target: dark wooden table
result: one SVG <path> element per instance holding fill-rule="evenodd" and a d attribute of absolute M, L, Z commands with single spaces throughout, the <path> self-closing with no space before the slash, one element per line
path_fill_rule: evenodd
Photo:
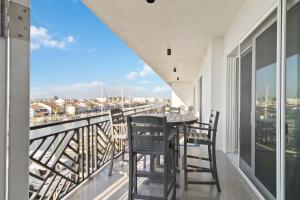
<path fill-rule="evenodd" d="M 168 123 L 177 126 L 181 126 L 183 127 L 184 145 L 184 150 L 182 164 L 182 168 L 184 172 L 184 183 L 186 183 L 187 173 L 187 168 L 186 170 L 187 164 L 187 125 L 193 124 L 194 123 L 198 121 L 198 118 L 192 115 L 171 113 L 166 115 Z M 178 160 L 178 151 L 176 157 Z M 184 188 L 187 189 L 187 187 L 185 184 Z M 177 134 L 180 134 L 178 131 Z M 179 130 L 178 128 L 177 130 Z M 179 150 L 180 152 L 180 149 Z"/>
<path fill-rule="evenodd" d="M 198 118 L 193 115 L 187 114 L 182 114 L 172 113 L 164 114 L 161 113 L 157 114 L 147 114 L 145 115 L 162 117 L 166 116 L 167 118 L 167 123 L 171 125 L 177 126 L 177 127 L 181 126 L 183 127 L 184 143 L 184 151 L 182 163 L 182 168 L 184 172 L 184 183 L 186 183 L 187 172 L 186 168 L 187 158 L 187 125 L 193 124 L 194 123 L 198 121 Z M 175 153 L 177 153 L 176 157 L 178 160 L 178 152 Z M 159 159 L 160 161 L 159 157 L 157 161 L 159 164 Z M 153 164 L 155 163 L 153 162 L 149 162 Z M 187 188 L 185 184 L 185 189 Z M 178 131 L 177 134 L 180 134 Z"/>

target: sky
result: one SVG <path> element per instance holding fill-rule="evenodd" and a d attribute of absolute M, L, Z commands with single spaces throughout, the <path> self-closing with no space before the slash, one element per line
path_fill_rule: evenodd
<path fill-rule="evenodd" d="M 145 63 L 113 32 L 104 24 L 86 7 L 78 0 L 31 0 L 31 74 L 31 98 L 53 98 L 55 95 L 61 98 L 90 98 L 114 96 L 121 96 L 121 89 L 126 97 L 145 97 L 170 98 L 171 94 L 170 87 Z"/>

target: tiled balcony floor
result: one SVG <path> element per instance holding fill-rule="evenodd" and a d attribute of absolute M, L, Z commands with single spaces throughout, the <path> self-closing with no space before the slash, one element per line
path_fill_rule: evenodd
<path fill-rule="evenodd" d="M 258 199 L 231 163 L 222 152 L 217 152 L 217 158 L 220 182 L 222 191 L 221 194 L 217 192 L 216 186 L 202 185 L 189 185 L 188 191 L 184 192 L 183 189 L 183 173 L 178 174 L 177 181 L 180 185 L 177 191 L 177 199 L 184 200 L 253 200 Z M 116 161 L 112 177 L 108 177 L 107 173 L 108 169 L 107 167 L 96 175 L 67 198 L 69 200 L 127 200 L 128 183 L 127 170 L 128 166 L 125 162 L 122 168 Z M 140 179 L 139 184 L 140 188 L 139 192 L 144 193 L 149 193 L 158 195 L 162 194 L 162 189 L 161 185 L 145 179 Z M 188 176 L 194 179 L 201 180 L 211 180 L 211 174 L 203 174 L 195 173 Z M 189 153 L 193 153 L 206 152 L 204 148 L 194 147 L 189 149 Z"/>

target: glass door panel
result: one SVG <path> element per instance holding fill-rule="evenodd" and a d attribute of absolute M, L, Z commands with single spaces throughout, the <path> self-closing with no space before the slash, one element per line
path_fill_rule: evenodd
<path fill-rule="evenodd" d="M 252 142 L 251 129 L 251 116 L 252 96 L 252 49 L 250 49 L 241 55 L 240 86 L 240 157 L 241 167 L 245 172 L 248 169 L 244 169 L 244 163 L 246 163 L 250 168 L 251 166 L 251 160 L 252 156 L 251 151 Z"/>
<path fill-rule="evenodd" d="M 255 39 L 255 176 L 275 197 L 276 193 L 276 107 L 277 103 L 276 94 L 276 71 L 277 67 L 276 63 L 277 31 L 277 25 L 275 23 L 262 33 Z"/>
<path fill-rule="evenodd" d="M 285 109 L 286 135 L 285 143 L 286 147 L 285 152 L 285 180 L 286 200 L 294 200 L 299 199 L 300 195 L 300 3 L 294 0 L 292 1 L 288 1 L 287 26 L 287 41 L 286 45 L 287 49 L 286 56 L 287 54 L 286 67 L 286 105 Z"/>

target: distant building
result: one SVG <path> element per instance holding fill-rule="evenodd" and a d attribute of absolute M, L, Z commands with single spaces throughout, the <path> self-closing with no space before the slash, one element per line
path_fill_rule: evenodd
<path fill-rule="evenodd" d="M 155 103 L 156 99 L 154 98 L 146 98 L 146 102 L 149 103 Z"/>
<path fill-rule="evenodd" d="M 88 111 L 88 106 L 85 104 L 81 102 L 72 102 L 71 104 L 67 104 L 66 109 L 66 114 L 69 115 L 77 115 L 85 113 L 89 112 Z"/>
<path fill-rule="evenodd" d="M 146 103 L 146 98 L 144 97 L 136 97 L 132 99 L 134 103 Z"/>
<path fill-rule="evenodd" d="M 33 104 L 31 105 L 30 106 L 30 117 L 42 117 L 49 116 L 51 113 L 52 112 L 48 110 L 50 109 L 42 105 L 37 104 Z"/>
<path fill-rule="evenodd" d="M 96 98 L 96 102 L 97 101 L 101 103 L 106 103 L 107 102 L 107 98 Z"/>
<path fill-rule="evenodd" d="M 60 103 L 60 101 L 58 101 L 58 103 L 55 101 L 50 101 L 46 102 L 41 103 L 45 105 L 46 105 L 50 107 L 51 107 L 51 114 L 54 115 L 60 115 L 64 114 L 65 110 L 64 105 L 64 103 Z"/>

